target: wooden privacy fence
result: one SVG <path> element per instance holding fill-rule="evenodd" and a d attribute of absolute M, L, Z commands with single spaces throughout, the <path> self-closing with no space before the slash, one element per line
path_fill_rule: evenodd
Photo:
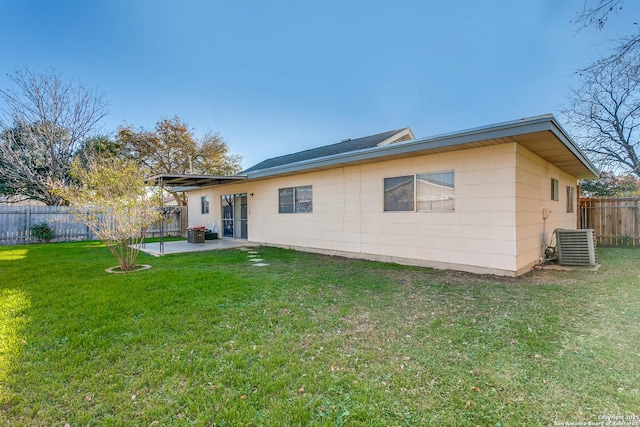
<path fill-rule="evenodd" d="M 53 242 L 84 240 L 92 240 L 97 239 L 85 224 L 76 221 L 71 208 L 63 206 L 34 206 L 0 205 L 0 246 L 38 243 L 37 239 L 33 237 L 31 231 L 32 227 L 43 222 L 47 223 L 54 233 Z M 182 236 L 186 234 L 187 220 L 187 207 L 176 207 L 162 207 L 164 212 L 162 226 L 164 236 Z M 147 237 L 160 237 L 161 225 L 159 221 L 147 229 Z"/>
<path fill-rule="evenodd" d="M 164 213 L 162 223 L 159 221 L 150 226 L 147 230 L 146 237 L 160 237 L 161 231 L 162 230 L 164 236 L 180 236 L 185 237 L 187 236 L 188 216 L 187 206 L 168 206 L 163 208 L 162 207 Z"/>
<path fill-rule="evenodd" d="M 640 247 L 640 197 L 627 197 L 623 198 L 580 198 L 580 228 L 594 229 L 597 244 L 603 246 L 625 246 Z"/>

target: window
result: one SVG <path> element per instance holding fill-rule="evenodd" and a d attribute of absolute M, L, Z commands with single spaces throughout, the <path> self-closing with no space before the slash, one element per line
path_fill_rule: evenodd
<path fill-rule="evenodd" d="M 415 211 L 414 182 L 414 175 L 409 175 L 400 177 L 386 178 L 384 180 L 384 211 Z"/>
<path fill-rule="evenodd" d="M 454 211 L 454 171 L 443 171 L 445 172 L 428 173 L 387 178 L 384 179 L 384 211 Z"/>
<path fill-rule="evenodd" d="M 279 189 L 279 213 L 294 213 L 294 188 L 285 188 L 283 189 Z"/>
<path fill-rule="evenodd" d="M 453 171 L 442 172 L 416 175 L 417 197 L 417 211 L 454 211 L 454 175 Z"/>
<path fill-rule="evenodd" d="M 558 201 L 559 199 L 559 194 L 558 180 L 553 178 L 551 178 L 551 200 Z"/>
<path fill-rule="evenodd" d="M 567 186 L 567 213 L 574 213 L 574 197 L 575 191 L 573 187 L 569 186 Z"/>
<path fill-rule="evenodd" d="M 201 199 L 201 213 L 204 214 L 208 214 L 209 212 L 209 196 L 202 196 Z"/>
<path fill-rule="evenodd" d="M 302 186 L 298 187 L 292 187 L 279 189 L 279 213 L 312 213 L 312 186 Z"/>
<path fill-rule="evenodd" d="M 312 213 L 312 186 L 305 186 L 303 187 L 295 187 L 295 213 Z"/>

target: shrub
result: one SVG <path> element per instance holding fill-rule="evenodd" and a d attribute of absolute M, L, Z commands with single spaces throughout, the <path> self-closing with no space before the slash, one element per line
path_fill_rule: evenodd
<path fill-rule="evenodd" d="M 30 228 L 31 234 L 34 237 L 40 242 L 49 243 L 54 237 L 54 232 L 45 221 L 40 223 L 35 225 Z"/>
<path fill-rule="evenodd" d="M 145 237 L 146 229 L 159 218 L 158 201 L 159 196 L 148 188 L 145 179 L 145 171 L 132 161 L 111 157 L 91 161 L 84 167 L 78 162 L 73 163 L 71 172 L 78 184 L 72 187 L 60 186 L 57 192 L 70 203 L 78 220 L 86 224 L 96 237 L 104 243 L 118 261 L 121 271 L 134 271 L 139 250 Z"/>

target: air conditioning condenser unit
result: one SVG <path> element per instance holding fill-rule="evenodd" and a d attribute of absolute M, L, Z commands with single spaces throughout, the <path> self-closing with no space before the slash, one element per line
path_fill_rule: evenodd
<path fill-rule="evenodd" d="M 558 260 L 558 264 L 570 266 L 593 266 L 597 264 L 597 259 L 594 230 L 592 229 L 556 229 L 556 237 Z"/>

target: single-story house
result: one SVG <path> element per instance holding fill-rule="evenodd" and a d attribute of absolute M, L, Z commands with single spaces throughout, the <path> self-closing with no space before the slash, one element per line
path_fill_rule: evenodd
<path fill-rule="evenodd" d="M 188 185 L 189 225 L 218 225 L 223 238 L 238 238 L 266 245 L 351 257 L 481 273 L 515 276 L 526 272 L 539 263 L 555 229 L 562 228 L 576 229 L 578 217 L 578 178 L 596 178 L 599 172 L 552 115 L 543 115 L 438 136 L 416 139 L 409 127 L 268 159 L 232 177 L 193 176 L 166 178 L 166 184 Z"/>

